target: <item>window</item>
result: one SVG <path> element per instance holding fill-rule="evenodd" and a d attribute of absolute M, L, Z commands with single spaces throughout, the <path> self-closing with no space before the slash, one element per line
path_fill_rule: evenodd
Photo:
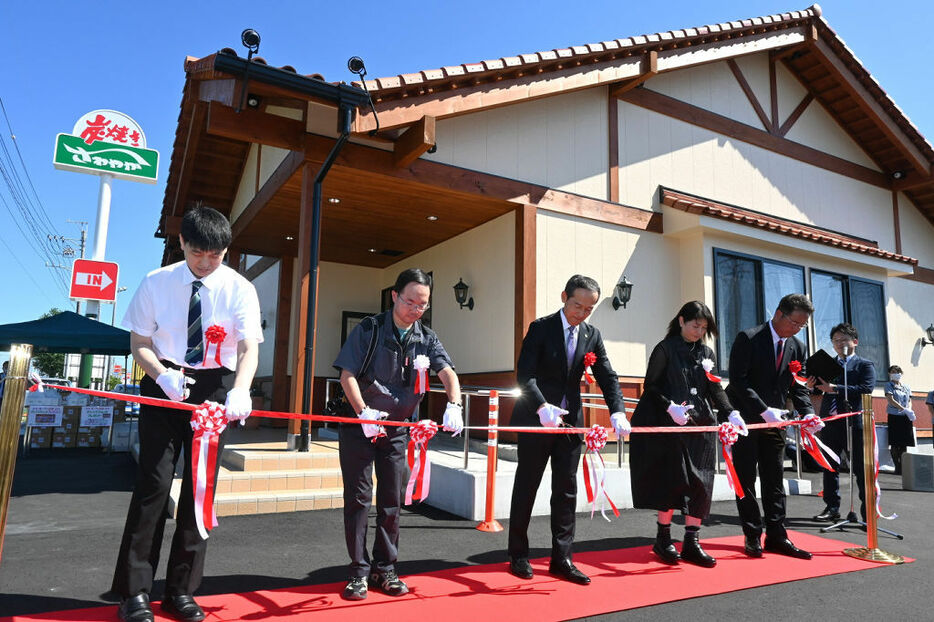
<path fill-rule="evenodd" d="M 814 320 L 815 342 L 819 347 L 834 355 L 830 339 L 830 330 L 839 323 L 847 322 L 855 326 L 860 336 L 857 350 L 860 356 L 875 362 L 877 379 L 884 380 L 889 363 L 886 334 L 885 301 L 882 283 L 815 270 L 811 270 L 811 286 L 815 308 Z"/>
<path fill-rule="evenodd" d="M 805 293 L 805 275 L 803 267 L 714 249 L 715 277 L 715 310 L 719 331 L 717 347 L 719 369 L 721 373 L 727 373 L 729 354 L 736 336 L 739 332 L 769 321 L 782 297 L 789 293 Z M 808 344 L 808 332 L 802 329 L 796 337 Z"/>

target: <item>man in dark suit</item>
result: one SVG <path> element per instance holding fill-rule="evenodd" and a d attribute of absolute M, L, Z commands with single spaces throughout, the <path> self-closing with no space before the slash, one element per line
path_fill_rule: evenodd
<path fill-rule="evenodd" d="M 831 330 L 831 339 L 840 367 L 840 373 L 832 379 L 813 378 L 809 379 L 809 386 L 824 393 L 819 414 L 823 418 L 833 415 L 861 409 L 862 395 L 871 393 L 875 385 L 874 363 L 855 354 L 855 348 L 858 343 L 858 333 L 855 327 L 847 323 L 840 323 Z M 861 515 L 864 522 L 866 516 L 862 445 L 863 441 L 862 419 L 859 415 L 828 422 L 820 434 L 821 441 L 838 455 L 847 447 L 847 429 L 851 432 L 852 449 L 849 453 L 850 468 L 856 476 L 861 504 Z M 823 471 L 823 499 L 826 505 L 825 510 L 813 518 L 817 521 L 834 521 L 840 518 L 839 472 Z"/>
<path fill-rule="evenodd" d="M 806 356 L 805 345 L 793 336 L 807 324 L 813 309 L 810 299 L 800 294 L 789 294 L 782 298 L 771 320 L 760 326 L 738 333 L 729 356 L 729 384 L 726 391 L 732 404 L 739 409 L 746 423 L 779 422 L 787 412 L 784 408 L 789 396 L 799 415 L 813 414 L 808 387 L 796 382 L 788 366 L 791 361 L 799 361 L 803 366 Z M 782 427 L 749 430 L 748 436 L 740 437 L 733 449 L 734 464 L 745 496 L 741 499 L 737 497 L 737 506 L 745 537 L 745 553 L 751 557 L 761 557 L 763 548 L 760 543 L 764 513 L 765 550 L 803 559 L 811 559 L 811 554 L 796 547 L 788 540 L 784 523 L 786 511 L 783 472 L 785 433 Z M 757 469 L 759 474 L 763 509 L 761 515 L 756 497 L 755 484 Z"/>
<path fill-rule="evenodd" d="M 523 395 L 516 402 L 511 421 L 513 425 L 555 427 L 562 424 L 575 427 L 583 424 L 580 389 L 585 354 L 594 353 L 596 360 L 591 367 L 610 411 L 612 424 L 620 433 L 628 435 L 629 430 L 617 377 L 608 360 L 600 332 L 584 322 L 599 300 L 600 287 L 592 278 L 576 275 L 570 278 L 561 296 L 563 308 L 556 313 L 533 321 L 524 339 L 517 364 L 517 379 Z M 552 549 L 549 573 L 585 586 L 591 580 L 572 563 L 577 484 L 576 478 L 581 452 L 582 442 L 579 434 L 556 434 L 520 433 L 518 440 L 518 461 L 511 502 L 508 551 L 510 556 L 510 573 L 528 580 L 534 575 L 529 560 L 529 542 L 527 533 L 535 497 L 547 463 L 551 459 L 552 481 L 551 510 Z"/>

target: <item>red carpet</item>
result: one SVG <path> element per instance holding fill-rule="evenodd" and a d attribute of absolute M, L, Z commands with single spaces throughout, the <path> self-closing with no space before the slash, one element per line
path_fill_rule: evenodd
<path fill-rule="evenodd" d="M 327 620 L 358 622 L 363 615 L 384 620 L 468 620 L 529 619 L 538 622 L 565 620 L 773 584 L 879 567 L 879 564 L 857 560 L 841 553 L 853 544 L 796 532 L 790 537 L 799 546 L 815 554 L 809 562 L 766 553 L 762 559 L 747 559 L 742 550 L 743 536 L 701 540 L 706 550 L 719 560 L 716 569 L 706 569 L 686 564 L 670 567 L 654 561 L 648 547 L 575 554 L 574 563 L 594 580 L 590 586 L 577 586 L 547 575 L 547 559 L 533 562 L 536 578 L 526 582 L 508 574 L 505 563 L 454 568 L 430 574 L 404 576 L 412 593 L 398 599 L 371 592 L 367 600 L 351 603 L 339 598 L 344 584 L 313 585 L 294 588 L 238 594 L 203 596 L 198 598 L 210 621 L 316 619 L 326 612 Z M 91 621 L 116 620 L 116 606 L 0 618 L 0 622 L 13 621 Z M 156 620 L 168 620 L 155 606 Z"/>

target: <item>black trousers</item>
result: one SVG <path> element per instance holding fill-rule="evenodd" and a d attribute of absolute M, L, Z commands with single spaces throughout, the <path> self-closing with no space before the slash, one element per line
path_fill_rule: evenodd
<path fill-rule="evenodd" d="M 850 469 L 854 472 L 857 483 L 860 502 L 860 511 L 864 521 L 866 516 L 863 447 L 863 429 L 851 423 L 849 425 L 852 442 L 852 451 L 848 457 Z M 847 433 L 848 423 L 853 417 L 843 420 L 832 421 L 826 424 L 825 429 L 820 432 L 820 437 L 824 444 L 838 455 L 847 448 Z M 836 471 L 832 472 L 823 470 L 823 500 L 829 508 L 839 510 L 841 502 L 840 489 L 840 473 Z"/>
<path fill-rule="evenodd" d="M 575 519 L 577 484 L 576 476 L 581 456 L 582 443 L 579 435 L 519 433 L 517 446 L 518 460 L 513 489 L 509 519 L 508 552 L 512 559 L 529 558 L 529 546 L 528 529 L 535 499 L 547 462 L 551 460 L 552 481 L 551 508 L 551 529 L 552 535 L 551 554 L 552 560 L 571 559 L 575 529 Z"/>
<path fill-rule="evenodd" d="M 759 430 L 750 430 L 747 437 L 740 436 L 733 448 L 734 465 L 745 496 L 742 500 L 737 497 L 736 503 L 744 534 L 748 537 L 759 537 L 763 531 L 763 519 L 767 539 L 779 541 L 787 537 L 784 523 L 786 514 L 786 499 L 784 491 L 783 462 L 784 458 L 785 436 L 784 430 L 777 428 L 768 428 Z M 762 512 L 760 512 L 755 489 L 757 470 L 760 483 L 762 506 Z"/>
<path fill-rule="evenodd" d="M 403 503 L 407 469 L 405 456 L 408 437 L 407 428 L 387 428 L 388 436 L 377 438 L 375 442 L 365 436 L 360 425 L 346 424 L 339 428 L 339 456 L 343 482 L 343 509 L 346 546 L 351 559 L 350 577 L 367 577 L 371 570 L 371 563 L 380 574 L 395 569 L 398 553 L 401 508 Z M 377 481 L 376 500 L 377 510 L 372 562 L 367 550 L 367 538 L 368 516 L 373 496 L 373 477 L 374 464 Z"/>
<path fill-rule="evenodd" d="M 124 598 L 151 591 L 154 575 L 158 565 L 167 515 L 171 485 L 179 455 L 184 449 L 184 470 L 176 517 L 176 526 L 167 567 L 165 595 L 191 595 L 201 583 L 207 542 L 200 537 L 195 521 L 191 458 L 193 432 L 190 426 L 191 413 L 186 410 L 141 405 L 139 421 L 140 451 L 136 482 L 127 517 L 111 590 Z M 196 380 L 190 389 L 189 403 L 200 403 L 206 400 L 224 402 L 228 384 L 232 386 L 233 372 L 224 368 L 185 372 Z M 145 375 L 140 384 L 141 395 L 166 399 L 166 395 L 153 379 Z M 222 453 L 225 434 L 221 434 L 218 456 Z M 164 361 L 166 367 L 178 367 Z M 215 478 L 220 465 L 218 460 Z"/>

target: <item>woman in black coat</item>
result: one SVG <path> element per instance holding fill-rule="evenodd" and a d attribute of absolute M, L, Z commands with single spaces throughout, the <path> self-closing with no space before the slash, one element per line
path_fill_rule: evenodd
<path fill-rule="evenodd" d="M 701 522 L 709 513 L 715 468 L 716 432 L 701 433 L 649 433 L 633 434 L 630 443 L 630 465 L 634 507 L 657 510 L 658 532 L 652 551 L 665 563 L 674 565 L 680 560 L 712 568 L 717 562 L 700 547 L 698 536 Z M 707 373 L 716 367 L 714 352 L 702 342 L 707 335 L 717 336 L 716 322 L 708 307 L 703 302 L 693 301 L 685 304 L 670 323 L 666 337 L 654 349 L 649 360 L 644 389 L 631 421 L 633 427 L 706 426 L 717 424 L 709 403 L 745 432 L 745 426 L 738 412 L 733 409 L 717 378 Z M 686 531 L 680 556 L 671 540 L 670 527 L 674 510 L 679 510 L 685 515 Z"/>

